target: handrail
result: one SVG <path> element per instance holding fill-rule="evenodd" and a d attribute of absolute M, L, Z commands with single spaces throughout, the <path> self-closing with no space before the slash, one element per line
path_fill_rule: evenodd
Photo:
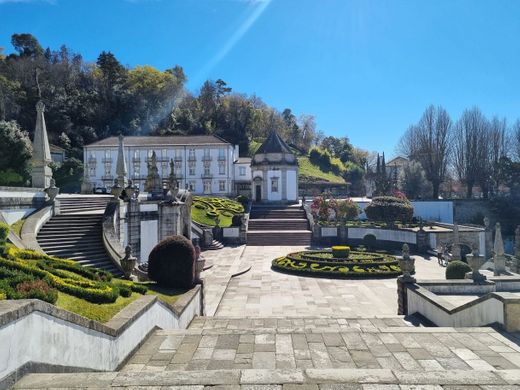
<path fill-rule="evenodd" d="M 123 271 L 120 261 L 125 255 L 124 249 L 120 243 L 116 228 L 117 220 L 117 212 L 119 209 L 119 205 L 118 201 L 112 201 L 107 204 L 103 217 L 102 228 L 102 236 L 103 244 L 108 256 L 117 268 Z"/>
<path fill-rule="evenodd" d="M 22 227 L 21 234 L 21 240 L 25 247 L 31 249 L 44 253 L 37 240 L 37 235 L 42 226 L 50 219 L 55 215 L 55 210 L 54 203 L 48 203 L 48 204 L 32 214 L 27 218 Z"/>

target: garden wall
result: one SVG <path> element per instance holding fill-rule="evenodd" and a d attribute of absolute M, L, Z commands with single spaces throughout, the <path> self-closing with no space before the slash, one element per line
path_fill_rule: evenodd
<path fill-rule="evenodd" d="M 38 300 L 0 301 L 0 389 L 7 388 L 28 372 L 99 371 L 111 371 L 117 369 L 142 343 L 155 328 L 186 329 L 194 316 L 202 314 L 201 286 L 197 286 L 184 295 L 172 306 L 165 304 L 155 296 L 143 296 L 126 307 L 106 324 L 93 321 Z"/>

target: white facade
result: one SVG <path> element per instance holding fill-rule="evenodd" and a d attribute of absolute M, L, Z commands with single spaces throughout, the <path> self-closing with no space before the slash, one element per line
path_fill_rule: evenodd
<path fill-rule="evenodd" d="M 238 164 L 238 148 L 225 141 L 213 136 L 184 136 L 154 137 L 124 137 L 124 153 L 126 161 L 128 178 L 143 191 L 148 171 L 147 163 L 153 152 L 156 153 L 158 173 L 165 182 L 170 174 L 170 161 L 174 160 L 175 172 L 180 188 L 190 188 L 195 194 L 236 195 L 234 183 L 235 179 L 251 182 L 251 172 L 249 164 Z M 116 168 L 118 148 L 117 137 L 112 137 L 84 147 L 84 160 L 88 167 L 88 174 L 94 187 L 110 187 L 116 177 Z"/>

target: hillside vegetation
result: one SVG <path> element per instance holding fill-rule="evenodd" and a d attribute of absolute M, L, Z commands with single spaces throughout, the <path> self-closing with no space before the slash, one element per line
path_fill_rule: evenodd
<path fill-rule="evenodd" d="M 322 170 L 319 165 L 313 164 L 309 159 L 309 157 L 298 157 L 299 169 L 299 181 L 303 182 L 326 181 L 332 183 L 344 184 L 345 180 L 341 176 L 336 174 L 331 171 L 326 171 Z"/>

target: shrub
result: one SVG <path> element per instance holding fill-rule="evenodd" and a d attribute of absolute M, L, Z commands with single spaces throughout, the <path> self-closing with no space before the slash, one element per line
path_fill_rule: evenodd
<path fill-rule="evenodd" d="M 243 216 L 242 214 L 237 214 L 232 217 L 232 226 L 237 227 L 241 226 L 242 222 Z"/>
<path fill-rule="evenodd" d="M 249 202 L 249 198 L 247 196 L 243 195 L 239 195 L 236 199 L 236 201 L 243 205 L 245 207 Z"/>
<path fill-rule="evenodd" d="M 5 254 L 7 239 L 8 236 L 10 231 L 10 227 L 6 224 L 4 223 L 0 223 L 0 256 L 4 256 Z"/>
<path fill-rule="evenodd" d="M 350 247 L 348 246 L 332 246 L 332 254 L 334 258 L 348 258 L 350 251 Z"/>
<path fill-rule="evenodd" d="M 337 202 L 337 217 L 341 219 L 347 220 L 351 220 L 356 218 L 361 212 L 361 210 L 357 204 L 350 199 L 345 200 Z"/>
<path fill-rule="evenodd" d="M 155 246 L 150 253 L 148 260 L 148 275 L 150 279 L 165 287 L 180 288 L 191 288 L 194 284 L 194 276 L 195 250 L 190 240 L 182 236 L 171 236 L 162 241 Z"/>
<path fill-rule="evenodd" d="M 34 280 L 30 280 L 19 283 L 16 287 L 16 292 L 20 295 L 19 299 L 39 299 L 53 304 L 57 301 L 58 295 L 57 290 L 50 287 L 46 281 L 39 279 Z"/>
<path fill-rule="evenodd" d="M 4 293 L 6 292 L 0 292 L 0 300 L 6 300 L 7 298 L 6 294 Z"/>
<path fill-rule="evenodd" d="M 472 271 L 471 267 L 467 264 L 459 260 L 455 260 L 448 263 L 446 270 L 446 279 L 464 279 L 467 272 L 471 272 Z"/>
<path fill-rule="evenodd" d="M 130 297 L 132 293 L 132 290 L 130 288 L 123 286 L 119 286 L 119 292 L 122 297 Z"/>
<path fill-rule="evenodd" d="M 397 221 L 407 222 L 412 220 L 413 214 L 413 206 L 408 200 L 390 196 L 374 197 L 372 201 L 365 209 L 365 212 L 369 220 L 392 222 Z"/>

